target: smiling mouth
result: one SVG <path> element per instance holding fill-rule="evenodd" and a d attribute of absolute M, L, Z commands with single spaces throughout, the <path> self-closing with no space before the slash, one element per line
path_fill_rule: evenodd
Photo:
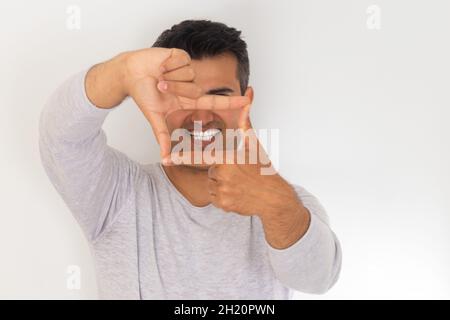
<path fill-rule="evenodd" d="M 222 131 L 219 129 L 214 128 L 212 129 L 208 129 L 204 131 L 190 131 L 189 134 L 193 137 L 194 141 L 211 141 L 213 137 L 220 133 Z"/>

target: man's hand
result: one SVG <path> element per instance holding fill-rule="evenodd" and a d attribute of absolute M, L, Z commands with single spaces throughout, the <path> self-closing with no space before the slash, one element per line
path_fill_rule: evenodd
<path fill-rule="evenodd" d="M 170 113 L 180 109 L 225 109 L 240 108 L 249 102 L 247 97 L 239 96 L 235 97 L 203 95 L 201 88 L 194 83 L 195 73 L 191 65 L 191 58 L 185 51 L 178 49 L 156 48 L 149 48 L 140 50 L 123 53 L 106 62 L 95 65 L 88 73 L 86 79 L 86 92 L 88 97 L 95 106 L 102 108 L 111 108 L 119 104 L 128 96 L 132 97 L 147 119 L 149 121 L 160 146 L 161 156 L 164 164 L 170 163 L 171 140 L 165 119 Z"/>
<path fill-rule="evenodd" d="M 267 155 L 259 142 L 255 143 L 258 150 L 251 150 L 250 138 L 243 141 L 246 163 L 240 164 L 236 161 L 232 164 L 226 164 L 212 165 L 209 169 L 208 189 L 213 205 L 227 212 L 235 212 L 242 215 L 258 215 L 263 223 L 267 241 L 271 246 L 280 249 L 288 247 L 300 239 L 308 229 L 310 218 L 309 212 L 302 204 L 292 186 L 278 174 L 266 175 L 261 175 L 261 168 L 268 166 L 261 163 L 263 157 L 263 163 L 267 163 Z M 250 105 L 243 108 L 239 122 L 240 132 L 246 132 L 247 136 L 257 140 L 249 119 L 249 111 Z M 257 164 L 249 164 L 250 152 L 258 153 Z"/>

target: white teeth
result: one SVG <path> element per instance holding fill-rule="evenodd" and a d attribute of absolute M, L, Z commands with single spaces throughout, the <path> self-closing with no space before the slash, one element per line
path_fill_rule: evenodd
<path fill-rule="evenodd" d="M 221 131 L 218 129 L 209 129 L 205 131 L 194 131 L 190 132 L 191 136 L 195 137 L 194 138 L 194 140 L 209 141 L 213 138 L 212 137 L 219 133 Z"/>

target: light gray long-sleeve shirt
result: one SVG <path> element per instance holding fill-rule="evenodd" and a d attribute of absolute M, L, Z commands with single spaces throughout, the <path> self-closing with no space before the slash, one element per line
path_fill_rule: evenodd
<path fill-rule="evenodd" d="M 71 77 L 60 86 L 49 99 L 41 115 L 40 124 L 40 149 L 43 165 L 51 181 L 68 206 L 89 241 L 95 264 L 100 299 L 292 299 L 293 289 L 311 293 L 324 293 L 337 281 L 341 264 L 341 250 L 338 240 L 329 227 L 327 214 L 316 198 L 301 187 L 293 184 L 302 203 L 311 213 L 311 224 L 304 236 L 293 245 L 285 249 L 274 249 L 265 239 L 262 223 L 257 216 L 244 216 L 234 213 L 227 213 L 211 205 L 200 207 L 193 206 L 174 186 L 166 175 L 160 164 L 143 165 L 131 160 L 122 153 L 108 146 L 105 134 L 101 128 L 105 118 L 111 110 L 97 108 L 87 98 L 84 84 L 86 70 Z"/>

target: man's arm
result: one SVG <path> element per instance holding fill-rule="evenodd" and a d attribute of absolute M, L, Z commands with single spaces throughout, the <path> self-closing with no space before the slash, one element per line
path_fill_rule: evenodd
<path fill-rule="evenodd" d="M 165 119 L 169 112 L 179 109 L 217 109 L 240 108 L 249 101 L 246 97 L 203 96 L 199 87 L 193 81 L 195 76 L 189 55 L 181 49 L 148 48 L 123 53 L 105 62 L 97 64 L 88 71 L 77 74 L 69 79 L 55 91 L 48 101 L 41 115 L 39 131 L 39 142 L 42 162 L 52 182 L 75 216 L 89 239 L 94 240 L 106 229 L 120 212 L 124 210 L 128 200 L 135 191 L 136 180 L 139 176 L 140 167 L 120 152 L 107 146 L 105 134 L 101 127 L 109 111 L 120 103 L 128 96 L 132 97 L 150 124 L 160 146 L 162 159 L 170 162 L 170 137 Z"/>
<path fill-rule="evenodd" d="M 269 256 L 275 275 L 286 286 L 299 291 L 311 293 L 323 293 L 333 286 L 339 275 L 341 264 L 341 248 L 337 238 L 329 227 L 327 214 L 316 198 L 301 187 L 292 186 L 277 173 L 270 162 L 267 154 L 257 139 L 249 118 L 250 104 L 242 110 L 239 120 L 239 127 L 245 133 L 241 151 L 249 163 L 250 151 L 259 156 L 257 164 L 240 164 L 236 161 L 232 164 L 213 165 L 209 169 L 208 189 L 213 205 L 228 212 L 235 212 L 242 215 L 257 215 L 262 223 Z M 250 143 L 251 140 L 258 143 Z"/>
<path fill-rule="evenodd" d="M 285 204 L 279 206 L 280 212 L 271 214 L 272 218 L 261 218 L 266 235 L 266 242 L 270 260 L 277 278 L 285 285 L 296 290 L 309 293 L 324 293 L 334 285 L 338 278 L 340 271 L 342 260 L 341 246 L 336 236 L 330 228 L 327 213 L 317 199 L 303 188 L 298 186 L 293 186 L 298 201 L 285 199 Z M 299 205 L 293 205 L 296 201 Z"/>
<path fill-rule="evenodd" d="M 186 97 L 196 98 L 198 94 L 197 87 L 191 83 L 192 78 L 182 78 L 182 71 L 191 69 L 189 55 L 180 49 L 150 48 L 120 54 L 109 60 L 94 66 L 87 72 L 82 72 L 70 78 L 57 89 L 49 99 L 41 115 L 39 130 L 39 141 L 41 157 L 44 167 L 56 189 L 61 195 L 78 221 L 89 240 L 94 241 L 110 226 L 117 215 L 124 210 L 135 190 L 136 179 L 139 177 L 140 167 L 120 152 L 107 146 L 105 132 L 100 128 L 110 110 L 121 103 L 125 97 L 131 96 L 149 121 L 161 147 L 161 156 L 169 154 L 170 140 L 165 122 L 164 115 L 176 99 L 174 95 L 165 94 L 159 91 L 159 77 L 163 76 L 162 68 L 169 73 L 175 69 L 170 76 L 176 81 Z"/>
<path fill-rule="evenodd" d="M 335 235 L 329 227 L 327 214 L 316 198 L 301 187 L 293 187 L 278 174 L 268 175 L 260 175 L 260 165 L 250 165 L 228 164 L 212 166 L 209 170 L 208 188 L 214 205 L 228 212 L 233 212 L 243 215 L 257 215 L 262 223 L 265 235 L 265 240 L 271 265 L 277 278 L 286 286 L 299 291 L 310 293 L 324 293 L 337 281 L 341 264 L 341 250 L 339 242 Z"/>
<path fill-rule="evenodd" d="M 41 115 L 39 131 L 39 143 L 42 162 L 44 167 L 54 186 L 61 195 L 77 220 L 90 241 L 94 241 L 102 232 L 108 228 L 112 221 L 124 208 L 129 197 L 133 194 L 135 181 L 139 174 L 139 166 L 121 153 L 107 146 L 105 134 L 101 127 L 109 110 L 98 108 L 88 99 L 85 89 L 85 83 L 91 73 L 82 72 L 71 77 L 58 88 L 49 99 Z"/>

